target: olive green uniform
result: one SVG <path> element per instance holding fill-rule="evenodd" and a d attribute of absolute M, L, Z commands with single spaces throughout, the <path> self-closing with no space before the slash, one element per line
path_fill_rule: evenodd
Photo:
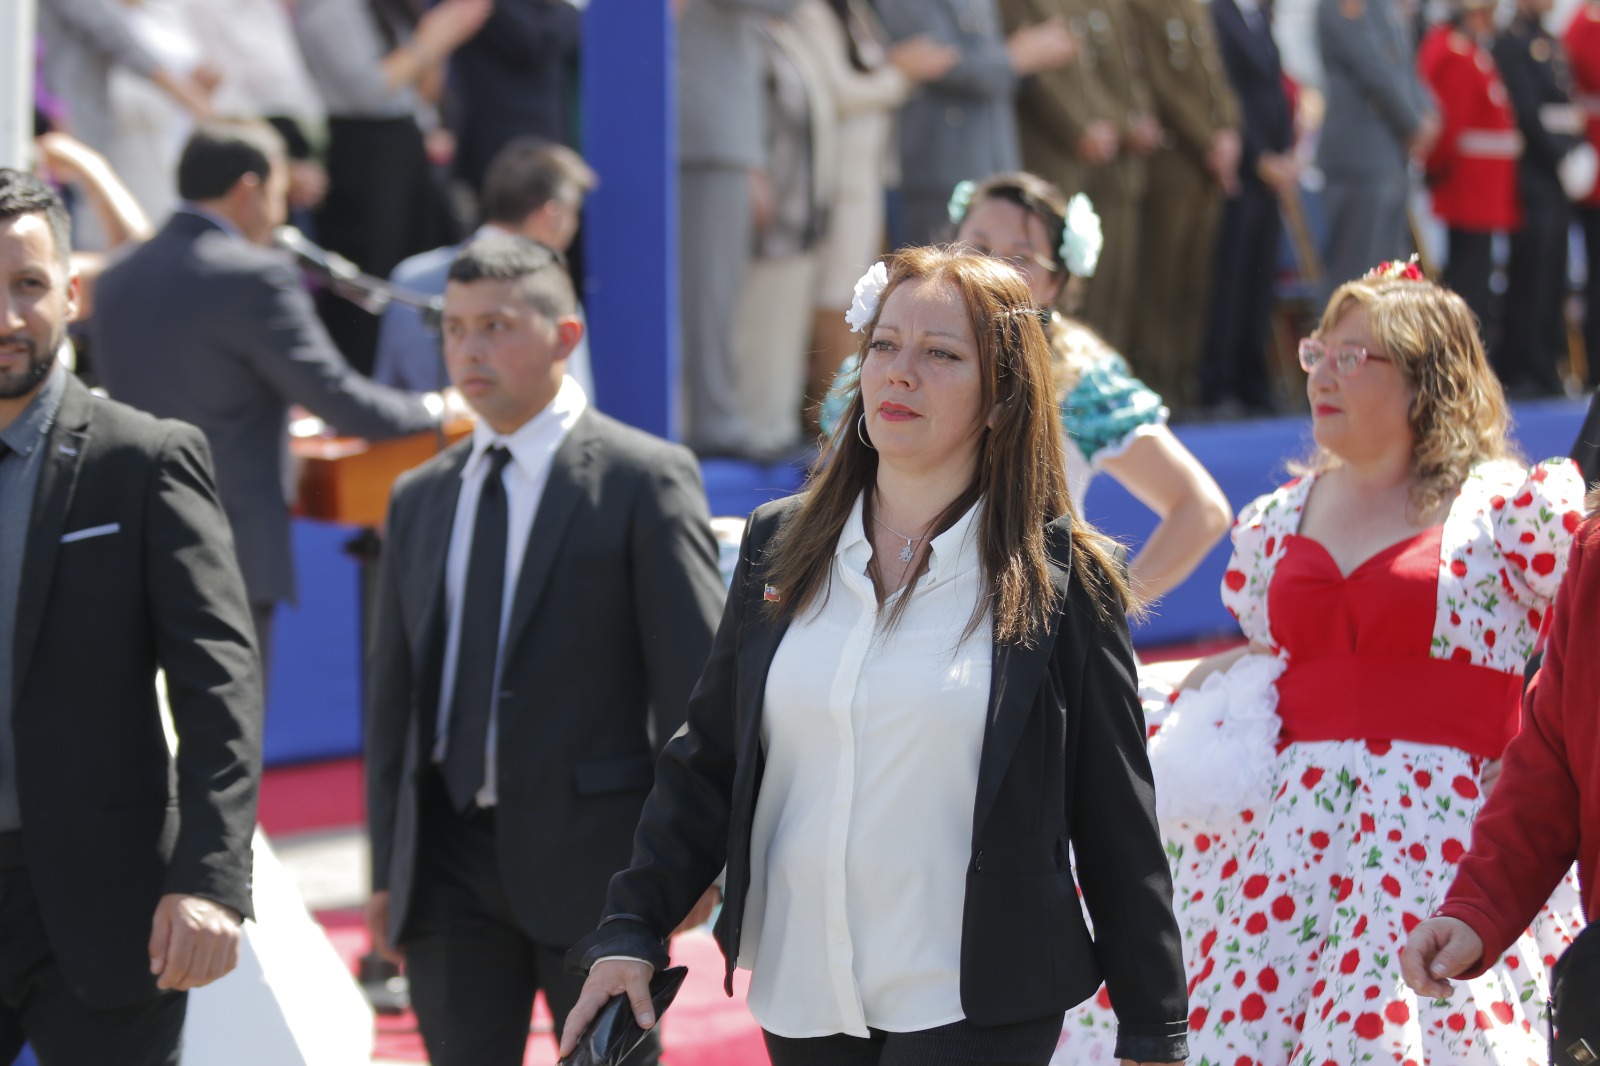
<path fill-rule="evenodd" d="M 1205 166 L 1205 157 L 1218 131 L 1239 126 L 1239 113 L 1216 42 L 1209 10 L 1196 0 L 1128 0 L 1129 12 L 1141 40 L 1147 76 L 1157 115 L 1165 131 L 1164 144 L 1151 158 L 1142 216 L 1139 288 L 1132 343 L 1126 351 L 1137 373 L 1175 409 L 1194 405 L 1197 398 L 1197 368 L 1206 328 L 1213 254 L 1222 201 L 1221 187 Z"/>
<path fill-rule="evenodd" d="M 1025 167 L 1058 185 L 1066 195 L 1084 191 L 1101 218 L 1105 242 L 1096 274 L 1089 286 L 1081 316 L 1119 352 L 1130 343 L 1138 289 L 1139 224 L 1146 183 L 1146 160 L 1123 150 L 1107 164 L 1090 166 L 1077 157 L 1076 145 L 1091 121 L 1111 121 L 1125 138 L 1138 116 L 1154 114 L 1152 100 L 1142 69 L 1143 55 L 1127 10 L 1128 0 L 1002 0 L 1001 11 L 1007 32 L 1055 16 L 1063 17 L 1083 48 L 1075 62 L 1027 80 L 1018 95 L 1017 105 Z"/>

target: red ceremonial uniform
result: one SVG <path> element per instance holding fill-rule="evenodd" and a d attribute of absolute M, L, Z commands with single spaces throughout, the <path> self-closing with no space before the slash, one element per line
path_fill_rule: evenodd
<path fill-rule="evenodd" d="M 1520 226 L 1516 166 L 1523 145 L 1509 97 L 1490 52 L 1457 27 L 1442 23 L 1429 31 L 1418 52 L 1418 74 L 1439 102 L 1442 131 L 1425 167 L 1435 214 L 1451 228 L 1480 232 L 1507 232 Z"/>
<path fill-rule="evenodd" d="M 1564 38 L 1571 78 L 1574 102 L 1581 106 L 1587 118 L 1587 138 L 1600 152 L 1600 2 L 1591 0 L 1572 18 Z M 1582 204 L 1600 207 L 1600 181 Z"/>

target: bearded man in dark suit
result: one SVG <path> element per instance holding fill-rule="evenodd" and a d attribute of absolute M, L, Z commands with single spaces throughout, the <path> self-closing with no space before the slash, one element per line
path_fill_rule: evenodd
<path fill-rule="evenodd" d="M 33 176 L 0 168 L 0 543 L 0 1062 L 9 1062 L 29 1040 L 43 1066 L 177 1066 L 188 991 L 226 974 L 237 962 L 240 921 L 250 915 L 251 844 L 259 776 L 262 686 L 245 591 L 201 432 L 94 396 L 55 357 L 79 301 L 79 282 L 69 269 L 69 222 L 61 199 Z M 156 691 L 157 670 L 163 671 L 179 752 L 169 751 Z"/>

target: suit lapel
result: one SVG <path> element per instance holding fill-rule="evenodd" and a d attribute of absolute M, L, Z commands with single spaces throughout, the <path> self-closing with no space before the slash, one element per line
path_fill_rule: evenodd
<path fill-rule="evenodd" d="M 563 541 L 565 530 L 578 503 L 592 489 L 599 441 L 593 418 L 587 412 L 580 417 L 554 455 L 548 478 L 539 502 L 518 576 L 510 621 L 503 644 L 504 655 L 514 648 L 532 618 Z"/>
<path fill-rule="evenodd" d="M 92 398 L 87 389 L 63 367 L 55 372 L 68 374 L 58 413 L 41 446 L 44 450 L 24 551 L 23 567 L 18 593 L 14 655 L 13 701 L 21 690 L 40 629 L 62 535 L 90 438 Z"/>
<path fill-rule="evenodd" d="M 973 831 L 975 835 L 981 832 L 997 797 L 1003 780 L 1034 704 L 1039 687 L 1054 649 L 1057 626 L 1053 624 L 1031 647 L 995 643 L 987 719 L 981 750 L 974 812 Z M 1062 549 L 1059 559 L 1052 558 L 1050 569 L 1058 604 L 1065 605 L 1069 578 L 1066 550 Z"/>

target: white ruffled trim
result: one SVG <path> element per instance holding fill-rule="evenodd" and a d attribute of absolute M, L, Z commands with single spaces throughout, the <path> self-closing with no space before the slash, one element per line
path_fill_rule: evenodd
<path fill-rule="evenodd" d="M 1102 446 L 1088 462 L 1095 471 L 1101 471 L 1105 462 L 1122 456 L 1142 437 L 1149 436 L 1167 425 L 1169 416 L 1169 409 L 1164 405 L 1158 409 L 1158 421 L 1140 424 L 1132 429 L 1120 439 Z"/>
<path fill-rule="evenodd" d="M 1155 777 L 1157 816 L 1164 821 L 1180 821 L 1196 826 L 1232 824 L 1243 810 L 1262 807 L 1271 801 L 1281 721 L 1276 711 L 1278 695 L 1275 683 L 1287 664 L 1280 657 L 1246 654 L 1227 670 L 1209 675 L 1198 689 L 1186 690 L 1174 704 L 1149 746 L 1149 757 Z"/>

